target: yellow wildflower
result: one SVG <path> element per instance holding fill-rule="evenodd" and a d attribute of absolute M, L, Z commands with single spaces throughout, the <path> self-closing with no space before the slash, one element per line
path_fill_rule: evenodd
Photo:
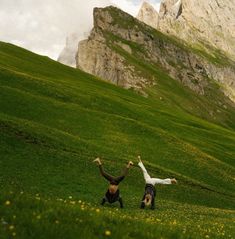
<path fill-rule="evenodd" d="M 5 203 L 6 206 L 9 206 L 11 203 L 8 199 Z"/>
<path fill-rule="evenodd" d="M 111 235 L 111 231 L 107 230 L 106 229 L 105 234 L 106 236 L 110 236 Z"/>
<path fill-rule="evenodd" d="M 13 230 L 15 228 L 14 225 L 10 225 L 9 228 L 9 230 Z"/>

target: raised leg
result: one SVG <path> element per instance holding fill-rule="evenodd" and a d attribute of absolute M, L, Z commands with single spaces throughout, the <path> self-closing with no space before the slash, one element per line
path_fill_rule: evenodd
<path fill-rule="evenodd" d="M 142 170 L 144 178 L 146 182 L 150 180 L 151 180 L 151 178 L 143 164 L 141 160 L 138 164 L 138 165 Z"/>
<path fill-rule="evenodd" d="M 115 178 L 115 182 L 118 184 L 123 180 L 128 173 L 129 170 L 132 165 L 133 167 L 133 162 L 131 161 L 129 161 L 123 172 L 121 176 Z"/>
<path fill-rule="evenodd" d="M 98 164 L 100 171 L 101 175 L 110 182 L 114 180 L 114 177 L 111 175 L 110 175 L 104 171 L 103 166 L 101 162 L 100 158 L 96 158 L 93 162 Z"/>
<path fill-rule="evenodd" d="M 157 184 L 172 184 L 172 183 L 171 179 L 167 178 L 169 179 L 163 179 L 155 178 L 151 178 L 152 185 L 153 183 L 154 185 Z"/>
<path fill-rule="evenodd" d="M 104 165 L 99 165 L 100 172 L 102 176 L 110 182 L 114 181 L 116 179 L 114 177 L 104 171 L 103 166 Z"/>

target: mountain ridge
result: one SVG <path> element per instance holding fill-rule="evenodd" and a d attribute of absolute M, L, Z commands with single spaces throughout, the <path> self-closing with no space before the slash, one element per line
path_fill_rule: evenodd
<path fill-rule="evenodd" d="M 152 27 L 157 29 L 158 27 L 158 21 L 159 17 L 158 13 L 154 8 L 152 5 L 145 1 L 144 0 L 136 18 L 141 21 Z"/>
<path fill-rule="evenodd" d="M 196 92 L 204 96 L 206 87 L 211 84 L 211 80 L 217 82 L 221 85 L 221 89 L 231 100 L 235 100 L 234 82 L 235 68 L 234 62 L 214 49 L 212 49 L 210 54 L 192 47 L 186 43 L 163 34 L 140 22 L 126 13 L 114 7 L 106 7 L 108 8 L 94 10 L 94 27 L 88 40 L 83 41 L 79 44 L 77 56 L 77 66 L 90 73 L 101 77 L 117 84 L 120 82 L 114 78 L 120 78 L 122 87 L 131 88 L 135 88 L 144 92 L 145 85 L 150 86 L 155 83 L 153 79 L 144 77 L 138 77 L 138 71 L 128 61 L 128 56 L 141 57 L 143 61 L 149 62 L 157 67 L 162 69 L 173 78 L 181 82 Z M 125 18 L 129 25 L 121 22 L 121 18 Z M 117 48 L 127 53 L 119 54 Z"/>

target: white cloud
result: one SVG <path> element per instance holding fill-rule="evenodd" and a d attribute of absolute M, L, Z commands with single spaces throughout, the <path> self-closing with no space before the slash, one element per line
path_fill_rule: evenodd
<path fill-rule="evenodd" d="M 113 4 L 117 6 L 123 10 L 134 16 L 136 16 L 137 15 L 140 8 L 143 2 L 146 1 L 153 5 L 155 9 L 159 11 L 160 5 L 160 0 L 110 0 Z"/>
<path fill-rule="evenodd" d="M 134 16 L 136 16 L 138 11 L 140 7 L 140 3 L 139 3 L 140 1 L 136 3 L 134 1 L 122 0 L 111 0 L 112 3 L 118 7 Z"/>
<path fill-rule="evenodd" d="M 136 15 L 142 1 L 130 0 L 90 0 L 86 1 L 82 0 L 71 0 L 67 1 L 63 0 L 42 0 L 38 1 L 32 0 L 0 0 L 0 40 L 13 43 L 33 51 L 40 54 L 47 55 L 54 59 L 56 59 L 63 48 L 65 43 L 66 36 L 72 32 L 76 32 L 82 37 L 84 33 L 89 31 L 92 27 L 93 22 L 92 13 L 94 7 L 102 7 L 115 4 L 125 11 L 126 11 L 133 15 Z M 160 0 L 150 0 L 150 2 L 155 3 Z"/>

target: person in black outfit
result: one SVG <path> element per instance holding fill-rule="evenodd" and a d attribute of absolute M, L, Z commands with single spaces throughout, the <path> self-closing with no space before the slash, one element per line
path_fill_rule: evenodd
<path fill-rule="evenodd" d="M 123 203 L 118 186 L 120 182 L 124 179 L 128 172 L 129 168 L 133 165 L 132 161 L 129 161 L 129 162 L 124 170 L 123 174 L 121 176 L 115 177 L 109 174 L 104 171 L 103 166 L 100 159 L 98 158 L 96 158 L 93 162 L 97 163 L 99 167 L 101 175 L 110 182 L 109 187 L 106 193 L 104 198 L 102 200 L 101 205 L 104 205 L 106 201 L 107 202 L 111 203 L 111 204 L 118 201 L 120 203 L 120 207 L 123 208 Z"/>

